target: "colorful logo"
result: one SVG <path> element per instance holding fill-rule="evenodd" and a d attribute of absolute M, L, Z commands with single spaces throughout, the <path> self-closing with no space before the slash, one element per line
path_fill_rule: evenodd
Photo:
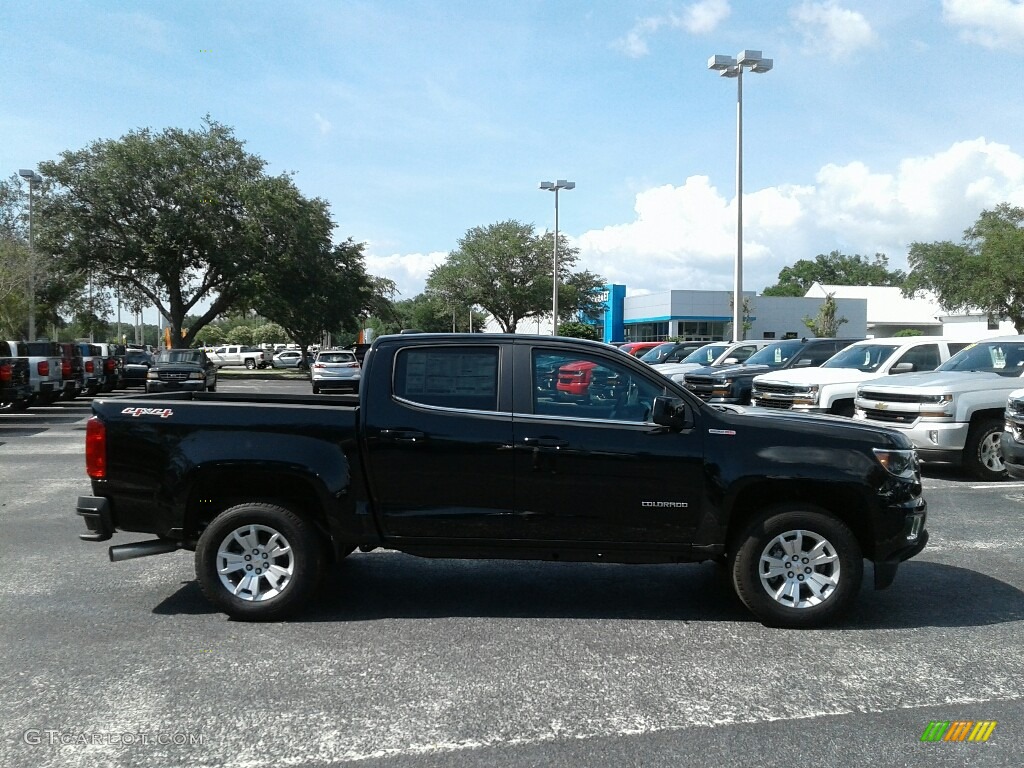
<path fill-rule="evenodd" d="M 931 721 L 920 737 L 921 742 L 955 741 L 960 742 L 964 741 L 977 742 L 988 741 L 997 725 L 997 721 Z"/>

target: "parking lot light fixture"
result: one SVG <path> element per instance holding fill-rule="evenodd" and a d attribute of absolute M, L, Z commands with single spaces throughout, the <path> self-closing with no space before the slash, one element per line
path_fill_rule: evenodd
<path fill-rule="evenodd" d="M 35 275 L 36 263 L 34 247 L 34 228 L 33 193 L 44 179 L 34 170 L 28 169 L 19 169 L 19 175 L 27 181 L 29 186 L 29 247 L 30 261 L 27 292 L 28 302 L 28 341 L 36 341 L 35 328 Z"/>
<path fill-rule="evenodd" d="M 555 195 L 555 213 L 553 259 L 553 266 L 552 313 L 553 323 L 552 336 L 558 336 L 558 292 L 559 288 L 558 265 L 558 237 L 559 229 L 558 196 L 559 191 L 563 189 L 570 190 L 575 188 L 575 182 L 563 180 L 557 180 L 553 182 L 543 180 L 538 187 L 542 190 L 553 191 Z"/>
<path fill-rule="evenodd" d="M 723 55 L 714 55 L 710 57 L 707 64 L 708 68 L 719 72 L 721 76 L 737 79 L 737 123 L 736 170 L 737 241 L 734 271 L 733 327 L 733 340 L 743 340 L 742 262 L 743 258 L 742 171 L 742 78 L 744 69 L 749 69 L 755 73 L 765 73 L 773 69 L 773 60 L 762 57 L 761 50 L 744 50 L 739 52 L 735 58 Z"/>

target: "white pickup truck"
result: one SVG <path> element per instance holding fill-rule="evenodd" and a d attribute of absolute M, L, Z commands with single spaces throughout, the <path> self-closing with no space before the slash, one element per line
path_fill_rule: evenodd
<path fill-rule="evenodd" d="M 753 379 L 751 403 L 756 406 L 849 416 L 854 415 L 854 400 L 858 385 L 866 381 L 893 374 L 931 372 L 969 344 L 938 337 L 908 337 L 862 340 L 849 345 L 818 367 L 802 368 L 797 367 L 760 374 Z"/>
<path fill-rule="evenodd" d="M 270 363 L 262 349 L 242 345 L 223 345 L 207 351 L 207 357 L 219 368 L 229 366 L 243 366 L 248 369 L 265 368 Z"/>
<path fill-rule="evenodd" d="M 863 383 L 857 390 L 855 418 L 903 431 L 911 440 L 924 461 L 956 462 L 981 480 L 1000 480 L 1007 476 L 1001 445 L 1008 395 L 1021 387 L 1024 374 L 1024 336 L 1006 336 L 987 339 L 969 346 L 931 373 L 908 374 L 890 379 L 876 379 Z"/>

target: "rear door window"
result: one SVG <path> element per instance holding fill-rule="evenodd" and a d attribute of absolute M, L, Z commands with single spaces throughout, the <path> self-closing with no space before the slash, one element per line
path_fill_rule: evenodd
<path fill-rule="evenodd" d="M 412 402 L 455 409 L 496 411 L 498 403 L 498 347 L 453 346 L 404 349 L 396 355 L 394 385 L 395 396 Z"/>

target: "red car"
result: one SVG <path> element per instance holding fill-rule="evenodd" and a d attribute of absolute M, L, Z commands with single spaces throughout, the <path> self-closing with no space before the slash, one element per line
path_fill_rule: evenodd
<path fill-rule="evenodd" d="M 556 393 L 561 396 L 588 399 L 592 396 L 596 398 L 613 399 L 618 380 L 616 373 L 593 362 L 587 361 L 579 361 L 564 365 L 558 369 L 556 388 Z"/>
<path fill-rule="evenodd" d="M 639 341 L 637 342 L 628 342 L 619 347 L 620 350 L 636 357 L 640 357 L 648 351 L 664 343 L 663 341 Z"/>

